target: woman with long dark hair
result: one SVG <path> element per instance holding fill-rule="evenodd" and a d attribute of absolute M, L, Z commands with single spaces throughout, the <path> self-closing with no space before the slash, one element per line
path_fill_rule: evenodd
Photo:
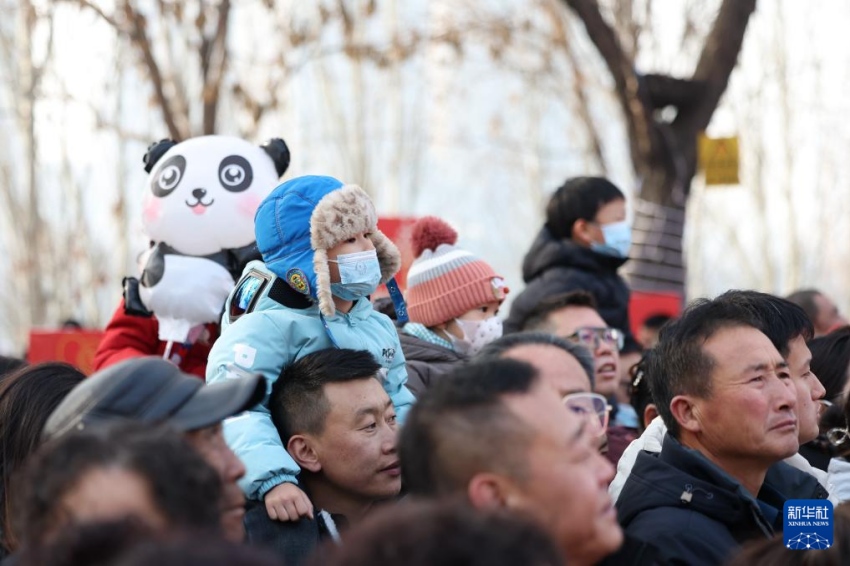
<path fill-rule="evenodd" d="M 21 368 L 0 381 L 0 479 L 0 555 L 6 556 L 15 543 L 15 534 L 9 530 L 10 507 L 8 496 L 14 489 L 14 474 L 41 443 L 41 433 L 46 420 L 64 397 L 79 383 L 85 379 L 85 374 L 67 363 L 47 362 Z"/>

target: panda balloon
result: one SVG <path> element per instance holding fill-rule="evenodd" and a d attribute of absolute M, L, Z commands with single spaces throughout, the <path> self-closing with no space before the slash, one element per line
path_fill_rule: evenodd
<path fill-rule="evenodd" d="M 143 203 L 143 221 L 145 230 L 151 241 L 166 243 L 180 254 L 188 256 L 211 256 L 223 250 L 243 248 L 254 243 L 254 215 L 259 204 L 275 187 L 282 173 L 288 166 L 288 151 L 283 141 L 278 139 L 259 147 L 238 138 L 222 136 L 204 136 L 176 144 L 168 139 L 153 145 L 145 157 L 146 169 L 150 174 Z"/>
<path fill-rule="evenodd" d="M 171 140 L 163 140 L 150 146 L 144 158 L 145 169 L 149 174 L 144 193 L 142 225 L 152 245 L 142 256 L 143 267 L 139 279 L 127 278 L 124 282 L 123 319 L 117 312 L 96 355 L 95 365 L 98 369 L 132 356 L 160 353 L 171 360 L 171 344 L 190 346 L 207 323 L 218 323 L 224 302 L 248 260 L 260 258 L 254 242 L 254 215 L 259 204 L 274 188 L 289 165 L 289 151 L 283 139 L 274 139 L 260 146 L 230 136 L 204 136 L 177 143 Z M 122 318 L 119 328 L 126 329 L 126 317 L 152 317 L 157 322 L 157 339 L 167 344 L 162 352 L 152 352 L 140 347 L 138 352 L 99 356 L 108 345 L 110 328 L 117 318 Z"/>

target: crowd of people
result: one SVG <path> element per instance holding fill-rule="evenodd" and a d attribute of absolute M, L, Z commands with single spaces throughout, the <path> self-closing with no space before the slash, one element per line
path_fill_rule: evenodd
<path fill-rule="evenodd" d="M 397 247 L 378 229 L 376 209 L 364 189 L 327 177 L 305 175 L 269 188 L 254 209 L 255 253 L 244 253 L 218 321 L 194 320 L 177 343 L 164 342 L 157 326 L 181 327 L 161 309 L 131 314 L 127 294 L 100 347 L 97 371 L 89 376 L 64 363 L 27 364 L 8 357 L 0 368 L 0 547 L 6 564 L 119 565 L 219 564 L 336 566 L 455 564 L 483 565 L 840 564 L 850 559 L 850 401 L 850 326 L 830 299 L 816 290 L 802 290 L 785 298 L 755 291 L 734 290 L 687 304 L 678 316 L 649 316 L 634 333 L 629 320 L 629 289 L 618 270 L 628 259 L 630 236 L 625 195 L 606 178 L 571 178 L 551 195 L 544 224 L 523 261 L 524 284 L 505 317 L 499 310 L 513 287 L 484 260 L 458 244 L 458 233 L 443 219 L 425 216 L 411 230 L 414 256 L 403 292 L 394 280 L 402 261 Z M 835 543 L 827 550 L 788 550 L 783 542 L 783 505 L 797 499 L 822 500 L 835 506 Z M 155 192 L 162 199 L 179 183 L 153 165 L 176 162 L 169 153 L 150 159 Z M 173 259 L 144 267 L 160 282 L 178 262 Z M 182 283 L 190 290 L 206 272 L 188 269 Z M 383 284 L 390 297 L 377 298 Z"/>

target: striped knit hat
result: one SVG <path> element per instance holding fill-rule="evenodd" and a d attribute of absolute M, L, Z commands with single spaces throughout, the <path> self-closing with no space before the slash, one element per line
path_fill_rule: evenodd
<path fill-rule="evenodd" d="M 421 219 L 413 226 L 411 239 L 416 257 L 408 272 L 406 298 L 410 320 L 430 327 L 447 322 L 469 311 L 494 301 L 502 301 L 509 290 L 501 279 L 485 261 L 456 246 L 457 232 L 439 218 L 429 216 Z"/>

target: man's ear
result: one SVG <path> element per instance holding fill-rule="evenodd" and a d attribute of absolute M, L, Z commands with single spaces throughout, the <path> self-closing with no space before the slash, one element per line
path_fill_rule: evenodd
<path fill-rule="evenodd" d="M 313 447 L 314 440 L 308 436 L 302 435 L 294 435 L 289 440 L 287 444 L 287 451 L 290 455 L 300 467 L 314 473 L 319 472 L 322 467 L 314 446 Z"/>
<path fill-rule="evenodd" d="M 653 420 L 658 416 L 658 412 L 655 403 L 650 403 L 645 406 L 643 417 L 644 428 L 648 427 Z"/>
<path fill-rule="evenodd" d="M 673 415 L 681 428 L 692 433 L 700 432 L 702 428 L 699 411 L 692 397 L 684 395 L 678 395 L 671 400 L 670 408 Z"/>
<path fill-rule="evenodd" d="M 487 510 L 509 508 L 512 502 L 515 498 L 514 494 L 515 490 L 512 482 L 507 478 L 500 475 L 489 473 L 481 473 L 474 476 L 469 482 L 467 489 L 467 495 L 472 506 L 478 509 L 485 509 Z"/>
<path fill-rule="evenodd" d="M 590 233 L 589 222 L 584 219 L 579 219 L 575 221 L 571 230 L 571 235 L 574 240 L 585 246 L 590 246 L 593 239 Z"/>

